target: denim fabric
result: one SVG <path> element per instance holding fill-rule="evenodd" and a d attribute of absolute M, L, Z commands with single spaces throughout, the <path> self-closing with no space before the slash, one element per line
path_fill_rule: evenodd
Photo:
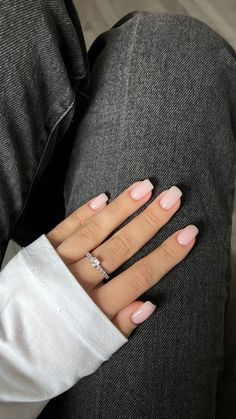
<path fill-rule="evenodd" d="M 224 40 L 204 24 L 190 17 L 136 12 L 97 39 L 90 51 L 91 84 L 89 105 L 78 127 L 67 171 L 64 193 L 67 215 L 93 196 L 104 191 L 113 199 L 134 181 L 149 177 L 155 186 L 152 200 L 164 189 L 176 184 L 183 192 L 183 201 L 180 209 L 166 226 L 132 258 L 113 273 L 112 278 L 155 248 L 172 233 L 190 223 L 196 224 L 200 231 L 196 245 L 187 258 L 141 297 L 143 301 L 149 299 L 158 306 L 153 316 L 137 328 L 130 337 L 128 344 L 117 352 L 93 374 L 82 379 L 70 390 L 49 403 L 42 418 L 75 419 L 95 418 L 208 419 L 215 417 L 218 383 L 222 377 L 224 323 L 230 280 L 230 244 L 235 172 L 236 96 L 236 63 L 234 53 Z"/>
<path fill-rule="evenodd" d="M 149 418 L 154 419 L 206 419 L 215 417 L 218 384 L 222 376 L 224 321 L 230 282 L 230 246 L 235 170 L 236 103 L 236 65 L 234 52 L 224 40 L 204 24 L 188 16 L 135 12 L 124 18 L 109 31 L 97 38 L 89 53 L 90 88 L 88 84 L 88 66 L 81 29 L 71 0 L 64 3 L 60 0 L 8 2 L 4 0 L 0 6 L 2 53 L 2 65 L 0 69 L 1 93 L 1 129 L 0 178 L 2 195 L 0 203 L 1 252 L 3 256 L 7 240 L 12 237 L 21 245 L 26 245 L 92 197 L 101 192 L 107 192 L 112 200 L 134 181 L 148 177 L 155 185 L 153 195 L 147 205 L 164 189 L 176 184 L 183 192 L 182 207 L 164 228 L 126 263 L 112 274 L 112 278 L 155 248 L 172 233 L 190 223 L 196 224 L 200 230 L 195 247 L 185 259 L 139 299 L 148 299 L 157 304 L 157 311 L 133 332 L 128 343 L 118 351 L 94 373 L 82 379 L 70 390 L 52 400 L 40 415 L 41 419 Z M 140 211 L 125 221 L 124 225 Z"/>
<path fill-rule="evenodd" d="M 80 107 L 84 108 L 85 96 L 88 79 L 87 57 L 79 22 L 71 0 L 67 1 L 43 0 L 14 1 L 4 0 L 0 2 L 0 31 L 1 53 L 0 80 L 0 130 L 1 134 L 0 165 L 0 262 L 1 265 L 9 239 L 13 238 L 22 246 L 30 243 L 42 233 L 55 225 L 65 214 L 63 195 L 63 186 L 66 164 L 66 157 L 69 153 L 73 136 L 69 136 L 62 142 L 69 127 L 71 132 L 80 112 Z M 74 117 L 75 110 L 80 105 Z"/>

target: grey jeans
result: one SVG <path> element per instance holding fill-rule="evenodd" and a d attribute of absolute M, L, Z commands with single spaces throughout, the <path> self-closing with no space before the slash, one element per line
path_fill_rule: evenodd
<path fill-rule="evenodd" d="M 34 5 L 35 15 L 43 15 L 45 24 L 34 39 L 41 77 L 30 79 L 21 74 L 27 95 L 21 97 L 20 104 L 24 105 L 30 98 L 39 112 L 41 124 L 37 126 L 38 119 L 31 121 L 31 130 L 42 129 L 42 139 L 31 148 L 36 135 L 27 138 L 26 152 L 42 156 L 42 144 L 46 154 L 45 162 L 27 160 L 28 166 L 19 154 L 17 167 L 39 170 L 36 185 L 30 175 L 26 183 L 22 169 L 22 184 L 28 185 L 28 195 L 22 194 L 25 204 L 9 235 L 22 245 L 26 245 L 92 197 L 106 191 L 112 200 L 134 181 L 148 178 L 156 185 L 151 201 L 164 189 L 176 184 L 184 192 L 181 208 L 164 228 L 125 264 L 112 274 L 112 278 L 155 248 L 174 231 L 191 223 L 196 224 L 200 231 L 196 245 L 187 257 L 158 283 L 140 297 L 144 301 L 148 299 L 157 304 L 156 312 L 133 332 L 128 342 L 95 372 L 81 380 L 70 390 L 50 401 L 40 416 L 41 419 L 149 418 L 154 419 L 208 419 L 215 417 L 224 360 L 224 329 L 231 274 L 230 247 L 235 171 L 236 95 L 236 63 L 234 51 L 221 37 L 204 24 L 188 16 L 135 12 L 125 17 L 110 30 L 98 37 L 89 52 L 88 61 L 72 1 L 67 1 L 67 14 L 62 1 L 39 1 L 38 8 Z M 15 183 L 11 183 L 8 190 L 10 198 L 14 198 Z M 23 153 L 26 149 L 18 142 L 15 148 Z M 36 99 L 31 89 L 33 81 L 38 95 Z M 25 71 L 31 71 L 33 65 L 30 61 Z M 33 109 L 27 107 L 27 115 L 32 115 Z M 29 128 L 27 118 L 23 127 Z M 60 209 L 56 214 L 55 201 Z M 10 86 L 13 97 L 15 86 Z M 51 45 L 43 44 L 47 38 Z"/>

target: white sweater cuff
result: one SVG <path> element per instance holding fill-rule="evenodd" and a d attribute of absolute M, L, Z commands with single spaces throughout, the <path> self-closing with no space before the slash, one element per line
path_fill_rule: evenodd
<path fill-rule="evenodd" d="M 0 348 L 0 414 L 4 412 L 9 418 L 14 418 L 14 404 L 20 418 L 19 405 L 24 413 L 24 418 L 32 418 L 42 410 L 48 400 L 69 389 L 81 378 L 92 373 L 128 340 L 114 325 L 103 312 L 94 302 L 69 270 L 44 234 L 31 244 L 21 249 L 17 254 L 4 268 L 0 274 L 0 333 L 1 337 Z"/>
<path fill-rule="evenodd" d="M 103 312 L 95 303 L 69 270 L 60 257 L 45 235 L 44 234 L 28 246 L 23 249 L 23 254 L 29 266 L 37 280 L 41 282 L 41 285 L 47 287 L 48 292 L 55 303 L 55 309 L 59 310 L 74 327 L 75 329 L 100 356 L 102 359 L 106 360 L 128 340 L 114 325 Z"/>

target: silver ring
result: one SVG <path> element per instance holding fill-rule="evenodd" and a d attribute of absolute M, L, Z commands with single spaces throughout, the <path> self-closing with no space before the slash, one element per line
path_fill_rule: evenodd
<path fill-rule="evenodd" d="M 105 279 L 109 279 L 109 275 L 106 272 L 101 265 L 101 264 L 98 258 L 91 255 L 91 253 L 87 252 L 86 251 L 86 256 L 89 260 L 91 264 L 94 268 L 98 269 L 101 274 L 102 274 Z"/>

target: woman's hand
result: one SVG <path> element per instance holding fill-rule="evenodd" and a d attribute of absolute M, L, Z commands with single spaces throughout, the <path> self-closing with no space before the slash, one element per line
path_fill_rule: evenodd
<path fill-rule="evenodd" d="M 116 228 L 150 199 L 153 187 L 150 181 L 146 179 L 135 183 L 107 205 L 107 198 L 104 193 L 83 205 L 48 233 L 47 237 L 74 276 L 94 301 L 120 331 L 128 337 L 137 325 L 150 316 L 156 306 L 151 303 L 135 300 L 141 295 L 159 281 L 165 274 L 186 257 L 194 245 L 198 229 L 192 225 L 176 232 L 172 235 L 153 251 L 104 285 L 102 274 L 97 269 L 93 268 L 85 254 L 87 251 L 99 258 L 102 266 L 108 274 L 114 271 L 132 256 L 154 236 L 171 218 L 180 207 L 181 192 L 176 186 L 162 192 L 155 200 L 125 226 L 111 236 L 110 235 Z M 140 312 L 132 320 L 131 315 L 136 311 Z"/>

